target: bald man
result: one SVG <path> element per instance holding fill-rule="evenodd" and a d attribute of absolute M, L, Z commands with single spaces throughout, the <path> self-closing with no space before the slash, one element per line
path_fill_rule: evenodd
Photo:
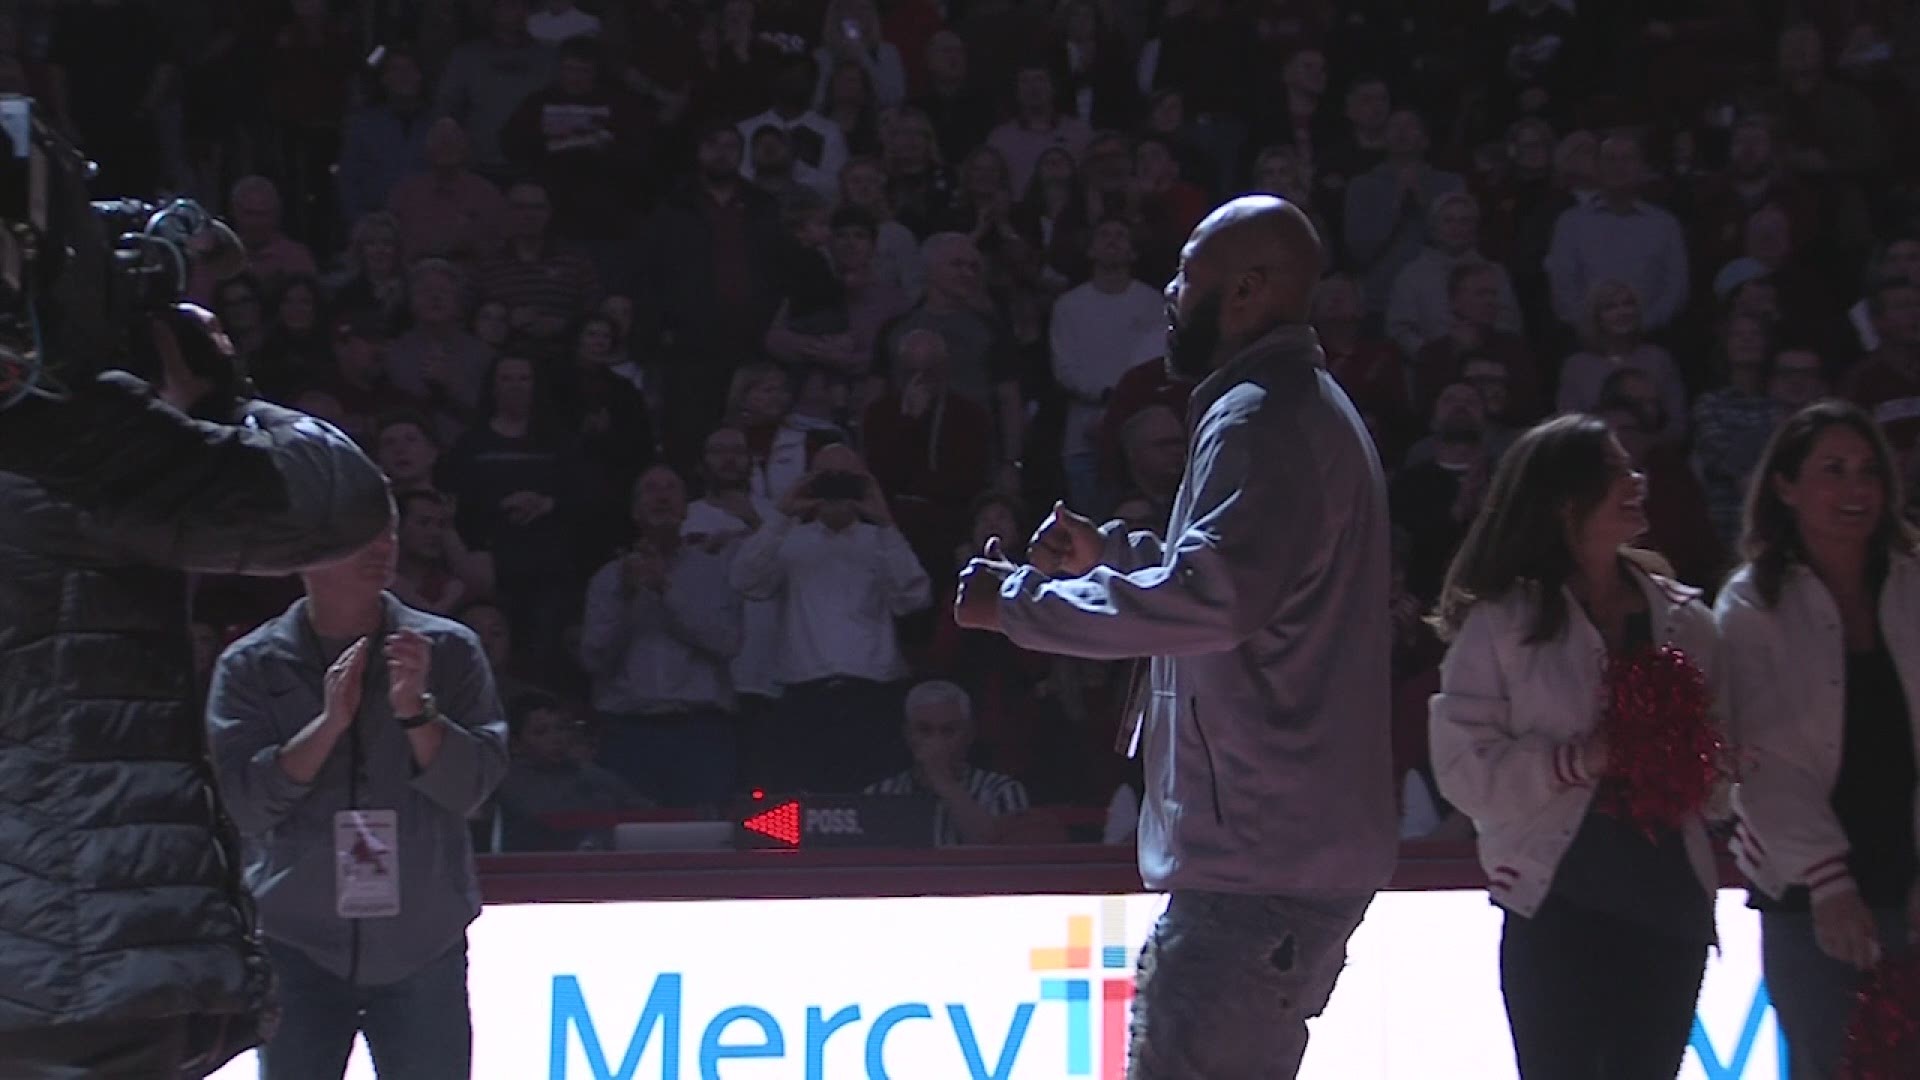
<path fill-rule="evenodd" d="M 1007 564 L 994 543 L 963 572 L 955 616 L 964 627 L 999 630 L 1023 648 L 1101 660 L 1151 655 L 1151 690 L 1131 732 L 1146 766 L 1138 846 L 1143 880 L 1171 900 L 1138 961 L 1129 1072 L 1130 1080 L 1265 1080 L 1296 1075 L 1307 1043 L 1306 1021 L 1324 1008 L 1344 961 L 1346 941 L 1393 867 L 1397 841 L 1389 758 L 1389 525 L 1382 472 L 1363 422 L 1332 377 L 1309 321 L 1309 300 L 1324 263 L 1319 238 L 1299 209 L 1271 196 L 1250 196 L 1216 209 L 1193 233 L 1168 291 L 1168 365 L 1195 378 L 1185 472 L 1164 537 L 1114 521 L 1101 528 L 1058 505 L 1032 541 L 1031 566 Z"/>

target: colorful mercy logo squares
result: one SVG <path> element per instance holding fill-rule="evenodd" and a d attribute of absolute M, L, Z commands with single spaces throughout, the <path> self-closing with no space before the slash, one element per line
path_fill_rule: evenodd
<path fill-rule="evenodd" d="M 1128 1013 L 1133 991 L 1129 957 L 1125 941 L 1125 903 L 1119 898 L 1106 898 L 1102 904 L 1099 945 L 1095 946 L 1095 920 L 1089 916 L 1069 916 L 1065 945 L 1034 947 L 1030 952 L 1030 969 L 1037 973 L 1084 973 L 1077 977 L 1048 977 L 1040 979 L 1042 1001 L 1062 1001 L 1067 1011 L 1067 1076 L 1088 1078 L 1095 1075 L 1092 1028 L 1093 968 L 1120 974 L 1099 977 L 1100 1021 L 1099 1080 L 1121 1080 L 1125 1068 Z"/>

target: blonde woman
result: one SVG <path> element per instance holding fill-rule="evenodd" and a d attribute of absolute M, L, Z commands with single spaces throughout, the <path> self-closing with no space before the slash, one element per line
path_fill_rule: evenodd
<path fill-rule="evenodd" d="M 396 334 L 404 327 L 409 302 L 407 268 L 402 258 L 401 232 L 398 220 L 390 213 L 379 211 L 361 217 L 353 224 L 344 261 L 346 273 L 332 286 L 331 309 L 340 314 L 368 313 L 375 316 L 388 333 Z"/>
<path fill-rule="evenodd" d="M 1561 371 L 1557 405 L 1561 412 L 1587 412 L 1597 408 L 1606 379 L 1623 366 L 1645 371 L 1658 387 L 1668 422 L 1658 436 L 1664 441 L 1679 442 L 1685 438 L 1688 408 L 1684 383 L 1668 351 L 1644 339 L 1641 299 L 1631 286 L 1621 281 L 1610 279 L 1596 283 L 1590 292 L 1581 331 L 1583 349 L 1566 359 Z"/>
<path fill-rule="evenodd" d="M 807 471 L 807 463 L 821 446 L 846 440 L 845 432 L 804 407 L 818 396 L 821 372 L 801 373 L 798 387 L 786 371 L 771 363 L 749 363 L 738 368 L 731 379 L 723 425 L 739 428 L 747 438 L 751 464 L 750 491 L 754 496 L 779 501 Z M 795 409 L 797 390 L 802 408 Z"/>

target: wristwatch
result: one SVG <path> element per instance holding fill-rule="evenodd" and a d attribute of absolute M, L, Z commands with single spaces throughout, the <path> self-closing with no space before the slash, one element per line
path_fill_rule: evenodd
<path fill-rule="evenodd" d="M 434 695 L 430 693 L 423 693 L 420 698 L 421 706 L 420 712 L 416 715 L 394 718 L 404 730 L 413 730 L 431 723 L 441 718 Z"/>

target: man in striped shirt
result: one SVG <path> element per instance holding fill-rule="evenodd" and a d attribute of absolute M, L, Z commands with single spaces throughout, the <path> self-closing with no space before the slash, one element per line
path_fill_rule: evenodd
<path fill-rule="evenodd" d="M 507 212 L 503 222 L 504 246 L 496 256 L 482 263 L 477 276 L 481 300 L 500 302 L 508 308 L 512 332 L 544 359 L 557 359 L 567 348 L 566 335 L 574 322 L 595 310 L 603 294 L 596 267 L 582 254 L 560 243 L 549 230 L 554 207 L 547 189 L 537 182 L 521 181 L 507 190 Z"/>
<path fill-rule="evenodd" d="M 911 768 L 867 787 L 866 794 L 934 797 L 938 802 L 934 820 L 935 846 L 993 843 L 1001 840 L 1009 825 L 1030 807 L 1026 789 L 1017 779 L 971 766 L 966 757 L 975 737 L 971 701 L 966 691 L 955 683 L 937 680 L 920 683 L 909 692 L 904 703 L 904 735 L 914 764 Z"/>

